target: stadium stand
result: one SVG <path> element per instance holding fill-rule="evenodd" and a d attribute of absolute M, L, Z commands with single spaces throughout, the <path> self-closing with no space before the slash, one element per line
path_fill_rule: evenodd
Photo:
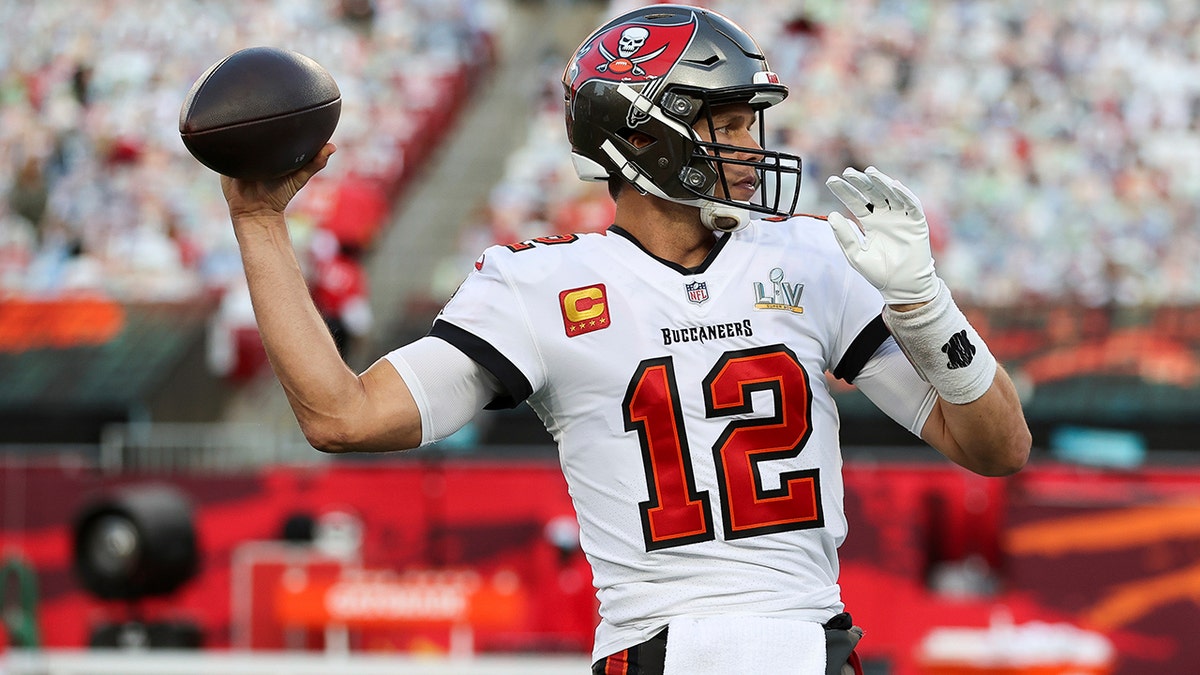
<path fill-rule="evenodd" d="M 345 95 L 346 106 L 336 135 L 345 158 L 297 209 L 299 224 L 329 228 L 346 237 L 367 240 L 375 234 L 385 214 L 380 202 L 392 198 L 439 139 L 461 94 L 467 71 L 482 70 L 490 60 L 485 1 L 437 3 L 380 3 L 368 26 L 338 15 L 327 2 L 291 2 L 285 12 L 271 3 L 189 3 L 149 9 L 142 3 L 109 0 L 95 3 L 54 2 L 4 5 L 4 24 L 29 26 L 22 39 L 6 40 L 0 50 L 5 76 L 0 181 L 9 197 L 3 223 L 3 291 L 42 297 L 78 290 L 95 290 L 121 300 L 176 300 L 228 285 L 239 267 L 215 177 L 189 157 L 178 138 L 178 109 L 188 85 L 211 63 L 246 44 L 282 45 L 314 56 L 333 73 Z M 372 211 L 371 218 L 347 218 L 347 209 L 362 210 L 365 201 Z"/>
<path fill-rule="evenodd" d="M 7 384 L 0 412 L 6 420 L 39 420 L 38 410 L 70 410 L 103 422 L 129 418 L 130 409 L 167 396 L 163 381 L 179 378 L 176 366 L 195 349 L 206 350 L 209 370 L 235 384 L 262 374 L 264 363 L 241 277 L 240 262 L 216 176 L 188 155 L 177 134 L 179 107 L 189 86 L 209 64 L 244 46 L 283 46 L 310 55 L 332 72 L 346 100 L 336 136 L 340 158 L 293 204 L 293 237 L 315 282 L 331 278 L 331 250 L 372 248 L 395 200 L 441 141 L 468 95 L 468 84 L 490 71 L 499 3 L 491 1 L 336 3 L 307 0 L 292 3 L 230 2 L 151 4 L 122 0 L 83 3 L 53 0 L 39 3 L 5 3 L 0 9 L 0 24 L 21 27 L 0 43 L 0 303 L 0 374 Z M 97 413 L 80 387 L 123 393 Z M 167 316 L 175 331 L 166 341 L 141 315 Z M 82 362 L 96 382 L 72 385 L 53 373 L 78 372 Z M 214 406 L 182 405 L 191 420 L 212 418 Z M 28 439 L 7 423 L 9 443 Z M 167 353 L 166 361 L 144 356 Z"/>

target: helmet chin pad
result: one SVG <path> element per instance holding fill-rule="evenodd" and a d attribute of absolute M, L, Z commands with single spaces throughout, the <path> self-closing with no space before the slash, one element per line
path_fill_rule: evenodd
<path fill-rule="evenodd" d="M 705 201 L 700 207 L 700 217 L 702 224 L 710 230 L 724 232 L 733 232 L 743 229 L 748 223 L 750 219 L 750 210 L 712 201 Z"/>

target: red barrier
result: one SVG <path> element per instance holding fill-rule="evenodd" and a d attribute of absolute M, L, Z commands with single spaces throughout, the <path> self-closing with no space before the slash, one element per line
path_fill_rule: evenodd
<path fill-rule="evenodd" d="M 597 610 L 585 558 L 562 533 L 573 511 L 557 464 L 379 462 L 311 468 L 276 468 L 241 476 L 194 476 L 171 481 L 195 499 L 202 558 L 201 575 L 170 598 L 142 603 L 141 616 L 184 618 L 202 626 L 208 647 L 325 648 L 324 621 L 347 627 L 351 650 L 445 651 L 452 648 L 447 627 L 470 626 L 473 647 L 481 651 L 588 651 Z M 1039 465 L 1008 479 L 985 479 L 945 464 L 850 464 L 846 466 L 846 503 L 851 530 L 843 549 L 841 582 L 847 607 L 867 633 L 859 651 L 868 663 L 887 663 L 893 675 L 920 675 L 917 648 L 937 629 L 986 629 L 1000 612 L 1020 628 L 1040 621 L 1104 634 L 1118 649 L 1116 673 L 1179 672 L 1200 660 L 1200 645 L 1189 637 L 1200 620 L 1195 553 L 1200 547 L 1200 469 L 1148 469 L 1126 473 Z M 42 633 L 48 647 L 81 647 L 96 623 L 128 616 L 130 609 L 88 598 L 70 572 L 70 524 L 88 493 L 139 477 L 112 478 L 88 471 L 59 467 L 25 468 L 10 464 L 0 468 L 5 494 L 0 550 L 16 550 L 36 568 L 39 577 Z M 260 559 L 250 578 L 242 551 L 263 546 L 315 552 L 280 544 L 283 523 L 300 513 L 319 519 L 329 513 L 351 514 L 361 523 L 362 543 L 350 559 Z M 370 606 L 349 601 L 374 595 L 384 599 Z M 434 583 L 426 575 L 432 570 L 448 574 Z M 287 570 L 305 568 L 303 584 Z M 431 591 L 450 604 L 429 604 Z"/>

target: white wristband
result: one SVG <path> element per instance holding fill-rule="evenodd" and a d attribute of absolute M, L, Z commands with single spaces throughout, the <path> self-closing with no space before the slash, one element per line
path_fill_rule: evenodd
<path fill-rule="evenodd" d="M 998 364 L 987 346 L 954 302 L 946 285 L 938 279 L 940 287 L 936 296 L 926 305 L 915 310 L 900 312 L 885 307 L 883 317 L 894 338 L 923 379 L 934 387 L 943 399 L 953 404 L 965 404 L 978 399 L 991 387 Z"/>

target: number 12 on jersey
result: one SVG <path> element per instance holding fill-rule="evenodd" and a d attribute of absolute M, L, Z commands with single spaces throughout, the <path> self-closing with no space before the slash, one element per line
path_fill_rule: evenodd
<path fill-rule="evenodd" d="M 774 399 L 774 415 L 729 421 L 712 448 L 720 494 L 719 507 L 727 540 L 824 526 L 818 469 L 783 472 L 777 489 L 764 489 L 760 468 L 761 462 L 798 457 L 812 433 L 812 396 L 808 375 L 792 351 L 781 344 L 724 353 L 702 381 L 706 417 L 710 419 L 753 413 L 752 393 L 766 390 Z M 638 433 L 650 499 L 639 504 L 647 551 L 715 539 L 710 495 L 697 489 L 672 356 L 642 360 L 630 382 L 622 405 L 626 430 Z"/>

